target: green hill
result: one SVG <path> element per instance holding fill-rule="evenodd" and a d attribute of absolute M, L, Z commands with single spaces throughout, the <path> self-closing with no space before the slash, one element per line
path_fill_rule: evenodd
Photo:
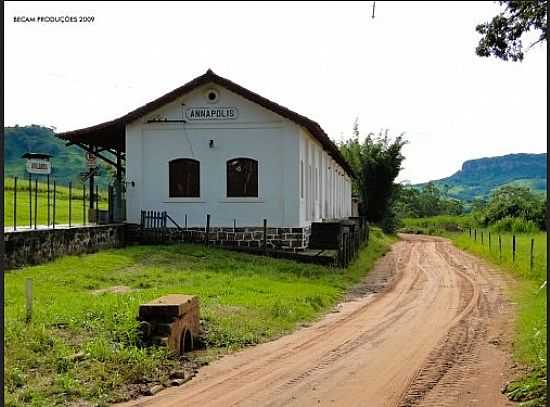
<path fill-rule="evenodd" d="M 520 153 L 472 160 L 464 162 L 461 169 L 449 177 L 432 181 L 441 189 L 447 192 L 449 196 L 466 202 L 475 199 L 488 197 L 492 191 L 506 185 L 516 185 L 527 186 L 536 193 L 546 194 L 547 154 L 532 154 Z"/>
<path fill-rule="evenodd" d="M 79 172 L 86 171 L 85 154 L 84 150 L 76 146 L 65 146 L 65 142 L 55 136 L 53 129 L 36 125 L 24 126 L 8 127 L 4 128 L 4 165 L 5 177 L 19 176 L 17 177 L 26 176 L 25 163 L 25 159 L 20 158 L 26 152 L 45 153 L 52 155 L 52 176 L 61 184 L 68 184 L 71 180 L 74 184 L 79 182 Z M 100 185 L 106 186 L 109 181 L 109 176 L 106 168 L 109 166 L 100 164 L 101 168 L 101 176 L 95 178 Z"/>

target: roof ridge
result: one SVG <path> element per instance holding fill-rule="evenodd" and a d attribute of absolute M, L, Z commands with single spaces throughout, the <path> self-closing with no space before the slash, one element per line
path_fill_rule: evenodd
<path fill-rule="evenodd" d="M 86 128 L 56 134 L 63 139 L 82 143 L 83 138 L 88 139 L 92 136 L 104 138 L 100 141 L 95 140 L 97 145 L 103 145 L 111 148 L 115 146 L 120 149 L 125 149 L 124 140 L 124 129 L 127 124 L 167 104 L 209 82 L 213 82 L 289 120 L 307 129 L 321 144 L 335 160 L 350 176 L 355 177 L 353 170 L 340 152 L 338 148 L 318 123 L 284 106 L 270 100 L 228 79 L 216 74 L 209 67 L 206 72 L 187 83 L 144 105 L 116 119 Z M 120 140 L 112 140 L 112 133 L 118 136 Z"/>

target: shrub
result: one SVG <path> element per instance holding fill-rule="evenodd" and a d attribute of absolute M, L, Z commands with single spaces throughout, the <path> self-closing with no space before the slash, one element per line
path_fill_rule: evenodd
<path fill-rule="evenodd" d="M 523 218 L 516 218 L 508 216 L 497 221 L 491 225 L 490 229 L 496 232 L 528 233 L 534 233 L 539 230 L 538 226 L 535 222 L 531 220 L 527 220 Z"/>

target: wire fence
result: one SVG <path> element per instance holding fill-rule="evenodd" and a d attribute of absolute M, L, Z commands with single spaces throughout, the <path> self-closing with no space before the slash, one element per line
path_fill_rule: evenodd
<path fill-rule="evenodd" d="M 482 246 L 485 251 L 500 264 L 508 264 L 514 269 L 533 276 L 541 276 L 545 273 L 547 261 L 546 254 L 546 233 L 530 234 L 500 233 L 484 229 L 470 228 L 466 232 L 472 241 Z"/>
<path fill-rule="evenodd" d="M 29 177 L 14 177 L 10 179 L 5 179 L 4 192 L 4 227 L 12 227 L 14 231 L 21 229 L 55 228 L 62 226 L 69 227 L 102 221 L 108 221 L 111 211 L 110 199 L 111 193 L 111 187 L 101 187 L 96 184 L 91 192 L 85 183 L 71 183 L 61 184 L 54 178 L 49 176 Z"/>

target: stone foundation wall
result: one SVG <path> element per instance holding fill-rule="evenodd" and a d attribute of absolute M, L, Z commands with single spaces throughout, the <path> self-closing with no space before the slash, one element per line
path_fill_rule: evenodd
<path fill-rule="evenodd" d="M 6 269 L 10 269 L 27 265 L 41 264 L 60 256 L 95 252 L 96 250 L 125 246 L 125 225 L 121 224 L 107 225 L 51 229 L 25 230 L 4 233 L 5 246 L 4 265 Z"/>
<path fill-rule="evenodd" d="M 231 227 L 211 227 L 209 234 L 209 244 L 222 247 L 240 247 L 263 248 L 263 244 L 264 234 L 263 227 L 239 227 L 234 229 Z M 310 227 L 297 228 L 285 227 L 268 227 L 267 230 L 266 242 L 269 249 L 276 249 L 294 252 L 303 251 L 308 247 L 311 231 Z M 167 240 L 171 241 L 204 242 L 206 234 L 204 228 L 190 228 L 184 231 L 181 231 L 175 228 L 168 228 L 167 233 Z M 161 236 L 157 232 L 149 231 L 143 231 L 143 242 L 160 240 Z"/>

